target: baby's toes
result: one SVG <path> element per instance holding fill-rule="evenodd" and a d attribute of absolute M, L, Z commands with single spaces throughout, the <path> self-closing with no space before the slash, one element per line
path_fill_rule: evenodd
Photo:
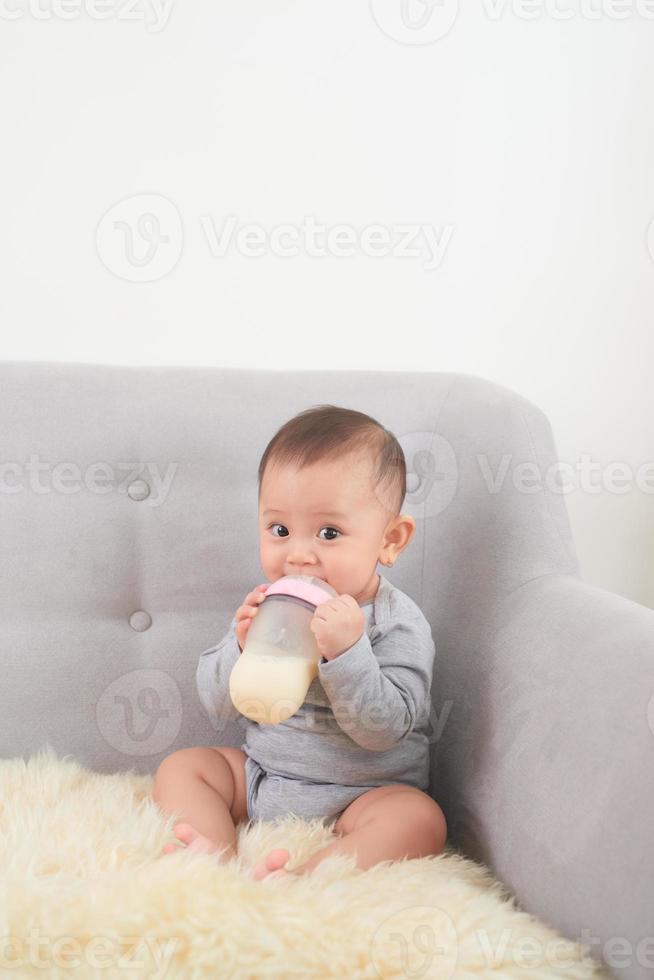
<path fill-rule="evenodd" d="M 261 880 L 268 877 L 280 877 L 288 873 L 283 866 L 287 863 L 290 857 L 290 852 L 286 849 L 276 849 L 271 852 L 261 861 L 256 864 L 252 872 L 252 877 L 256 880 Z"/>
<path fill-rule="evenodd" d="M 173 829 L 175 836 L 184 843 L 188 844 L 192 843 L 198 835 L 198 831 L 190 824 L 183 822 L 178 822 Z"/>
<path fill-rule="evenodd" d="M 171 842 L 165 844 L 162 849 L 162 853 L 167 854 L 178 852 L 188 848 L 180 845 L 185 843 L 188 847 L 198 836 L 197 831 L 189 823 L 179 822 L 174 826 L 173 831 L 179 843 Z"/>

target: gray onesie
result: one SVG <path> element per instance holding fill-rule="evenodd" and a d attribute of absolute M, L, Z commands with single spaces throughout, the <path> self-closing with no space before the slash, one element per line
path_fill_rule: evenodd
<path fill-rule="evenodd" d="M 246 720 L 245 741 L 241 747 L 246 753 L 247 808 L 250 819 L 269 820 L 292 813 L 304 819 L 337 818 L 352 801 L 369 789 L 391 783 L 403 783 L 429 791 L 429 742 L 430 694 L 435 648 L 429 623 L 416 603 L 381 575 L 376 598 L 361 606 L 366 618 L 363 636 L 332 662 L 321 657 L 318 676 L 312 681 L 301 709 L 285 721 L 274 725 Z M 243 718 L 233 705 L 229 693 L 229 676 L 240 654 L 236 638 L 234 618 L 224 639 L 200 655 L 196 676 L 199 698 L 217 730 L 230 721 Z"/>

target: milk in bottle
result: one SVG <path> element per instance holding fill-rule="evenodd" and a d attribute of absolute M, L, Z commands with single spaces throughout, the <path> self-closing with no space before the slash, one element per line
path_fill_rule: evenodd
<path fill-rule="evenodd" d="M 268 588 L 248 631 L 243 651 L 231 672 L 229 683 L 231 700 L 239 712 L 253 721 L 268 724 L 277 724 L 287 719 L 297 712 L 303 703 L 312 680 L 317 676 L 321 654 L 309 625 L 317 606 L 338 594 L 326 581 L 313 576 L 298 575 L 281 577 Z"/>

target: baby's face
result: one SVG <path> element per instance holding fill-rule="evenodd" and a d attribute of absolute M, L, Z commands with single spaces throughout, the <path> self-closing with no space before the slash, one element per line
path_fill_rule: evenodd
<path fill-rule="evenodd" d="M 331 463 L 320 462 L 300 470 L 294 467 L 272 465 L 266 468 L 261 488 L 259 514 L 260 559 L 265 575 L 272 582 L 285 575 L 300 574 L 317 576 L 328 582 L 338 593 L 351 595 L 360 603 L 374 597 L 378 580 L 376 571 L 385 529 L 394 518 L 372 488 L 371 462 L 350 457 Z"/>

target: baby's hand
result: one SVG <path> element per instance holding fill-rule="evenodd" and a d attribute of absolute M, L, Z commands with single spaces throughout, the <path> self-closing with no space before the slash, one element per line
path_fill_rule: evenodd
<path fill-rule="evenodd" d="M 365 624 L 365 615 L 357 602 L 351 595 L 343 594 L 330 599 L 316 607 L 310 626 L 322 655 L 328 660 L 334 659 L 348 649 L 362 637 Z"/>
<path fill-rule="evenodd" d="M 251 623 L 258 610 L 258 607 L 265 597 L 264 593 L 271 583 L 267 583 L 259 585 L 245 597 L 244 602 L 239 608 L 236 613 L 236 635 L 238 644 L 241 652 L 243 652 L 248 630 Z"/>

